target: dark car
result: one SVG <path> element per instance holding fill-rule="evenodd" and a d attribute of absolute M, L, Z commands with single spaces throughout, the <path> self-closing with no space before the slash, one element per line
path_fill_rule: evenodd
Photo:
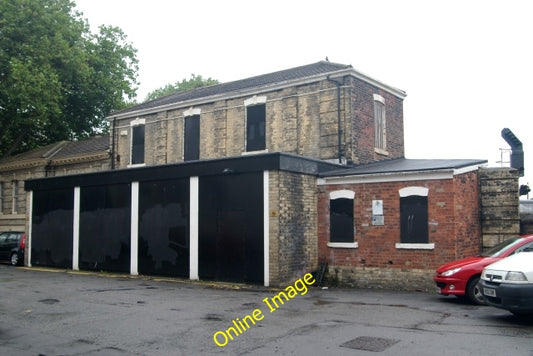
<path fill-rule="evenodd" d="M 0 261 L 9 261 L 13 265 L 20 265 L 24 262 L 25 239 L 25 232 L 9 232 L 0 232 Z"/>
<path fill-rule="evenodd" d="M 480 277 L 482 272 L 485 267 L 501 259 L 522 251 L 527 251 L 533 248 L 533 235 L 520 236 L 509 239 L 497 245 L 478 256 L 469 257 L 446 264 L 438 268 L 434 277 L 438 292 L 443 295 L 454 295 L 460 297 L 465 297 L 475 304 L 485 304 L 484 299 L 479 286 Z"/>

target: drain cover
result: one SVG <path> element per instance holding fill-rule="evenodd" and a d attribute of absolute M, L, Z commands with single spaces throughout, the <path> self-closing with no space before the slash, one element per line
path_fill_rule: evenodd
<path fill-rule="evenodd" d="M 339 346 L 343 347 L 360 350 L 379 352 L 383 351 L 389 347 L 399 342 L 399 340 L 383 338 L 375 337 L 362 336 L 349 341 L 344 343 Z"/>

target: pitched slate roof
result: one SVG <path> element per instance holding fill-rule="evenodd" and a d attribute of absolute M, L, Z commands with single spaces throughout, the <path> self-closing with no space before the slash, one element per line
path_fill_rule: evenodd
<path fill-rule="evenodd" d="M 109 150 L 110 146 L 110 139 L 108 135 L 104 135 L 100 136 L 96 136 L 85 140 L 77 141 L 70 141 L 55 154 L 53 158 L 62 158 L 72 156 L 84 155 L 89 154 L 100 153 Z"/>
<path fill-rule="evenodd" d="M 374 84 L 388 89 L 400 96 L 405 96 L 405 92 L 379 82 L 369 77 L 362 73 L 355 71 L 351 65 L 341 64 L 325 61 L 319 61 L 319 62 L 270 73 L 230 82 L 197 88 L 192 90 L 179 92 L 134 106 L 126 109 L 111 113 L 108 118 L 119 116 L 127 116 L 128 113 L 141 112 L 151 112 L 156 110 L 156 108 L 179 104 L 191 101 L 218 97 L 224 95 L 237 95 L 238 93 L 271 86 L 279 85 L 312 78 L 325 76 L 345 72 L 359 77 Z"/>
<path fill-rule="evenodd" d="M 316 63 L 279 71 L 230 82 L 207 86 L 180 92 L 156 99 L 113 113 L 112 115 L 123 114 L 129 112 L 159 107 L 180 102 L 234 92 L 281 82 L 294 80 L 309 77 L 316 75 L 329 73 L 352 68 L 351 65 L 338 64 L 326 61 L 321 61 Z"/>
<path fill-rule="evenodd" d="M 77 141 L 62 141 L 39 148 L 0 160 L 0 170 L 12 168 L 13 165 L 33 164 L 52 159 L 61 159 L 75 157 L 97 155 L 108 152 L 110 146 L 109 141 L 110 140 L 108 135 L 101 136 L 96 136 L 85 140 Z"/>
<path fill-rule="evenodd" d="M 354 166 L 349 168 L 331 171 L 321 174 L 322 177 L 332 177 L 351 176 L 392 173 L 433 171 L 444 170 L 455 170 L 475 166 L 479 166 L 487 164 L 488 160 L 470 159 L 412 159 L 400 158 L 398 159 L 387 160 Z"/>

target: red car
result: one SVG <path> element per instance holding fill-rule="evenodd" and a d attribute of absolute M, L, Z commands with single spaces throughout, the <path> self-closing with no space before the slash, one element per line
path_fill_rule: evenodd
<path fill-rule="evenodd" d="M 460 297 L 467 297 L 473 304 L 485 304 L 478 285 L 482 271 L 486 266 L 515 253 L 525 251 L 533 251 L 533 235 L 528 235 L 511 238 L 499 244 L 476 257 L 470 257 L 452 262 L 444 265 L 438 268 L 434 277 L 437 287 L 438 292 L 443 295 L 454 295 Z"/>

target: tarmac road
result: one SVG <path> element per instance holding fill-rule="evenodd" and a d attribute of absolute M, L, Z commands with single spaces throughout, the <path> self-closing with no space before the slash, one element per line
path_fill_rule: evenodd
<path fill-rule="evenodd" d="M 396 355 L 533 355 L 533 320 L 518 319 L 505 310 L 466 304 L 455 298 L 425 293 L 414 293 L 376 290 L 310 288 L 304 296 L 301 291 L 281 304 L 277 298 L 278 308 L 271 302 L 280 290 L 215 283 L 193 283 L 181 280 L 23 268 L 0 265 L 0 355 L 204 355 L 213 354 L 248 355 Z M 275 309 L 272 313 L 265 302 L 265 298 Z M 217 346 L 213 337 L 216 333 L 217 342 L 225 346 Z"/>

